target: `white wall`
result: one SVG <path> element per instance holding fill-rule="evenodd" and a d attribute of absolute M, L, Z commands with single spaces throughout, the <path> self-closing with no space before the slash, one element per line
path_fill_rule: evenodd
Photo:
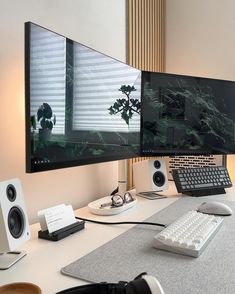
<path fill-rule="evenodd" d="M 235 19 L 234 15 L 235 9 L 235 0 L 166 0 L 166 72 L 192 75 L 231 80 L 235 80 Z M 235 156 L 228 156 L 228 166 L 231 178 L 235 179 Z"/>
<path fill-rule="evenodd" d="M 32 174 L 25 174 L 25 141 L 24 100 L 24 22 L 29 21 L 34 22 L 120 60 L 125 61 L 126 57 L 126 25 L 125 0 L 26 0 L 22 1 L 16 0 L 0 0 L 0 77 L 0 97 L 1 101 L 0 120 L 0 181 L 17 177 L 21 179 L 29 218 L 31 223 L 37 221 L 37 211 L 44 208 L 60 203 L 71 203 L 74 208 L 83 206 L 92 200 L 110 192 L 117 186 L 117 163 L 115 162 L 91 165 Z"/>

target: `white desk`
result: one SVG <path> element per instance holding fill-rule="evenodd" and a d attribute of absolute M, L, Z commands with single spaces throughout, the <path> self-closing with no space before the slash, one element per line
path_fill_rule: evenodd
<path fill-rule="evenodd" d="M 36 283 L 42 290 L 42 294 L 51 294 L 67 288 L 85 284 L 85 282 L 80 280 L 63 275 L 59 272 L 61 268 L 78 259 L 117 236 L 129 229 L 133 225 L 118 225 L 110 226 L 90 223 L 86 221 L 85 229 L 57 242 L 53 242 L 37 238 L 37 233 L 40 228 L 38 224 L 31 225 L 32 238 L 18 250 L 24 250 L 28 253 L 24 258 L 9 269 L 0 271 L 0 285 L 20 281 Z M 142 221 L 174 202 L 179 198 L 173 185 L 166 193 L 167 198 L 156 200 L 149 200 L 142 198 L 138 198 L 138 202 L 136 206 L 118 215 L 112 216 L 97 216 L 90 213 L 87 207 L 79 209 L 75 212 L 75 215 L 87 218 L 105 221 Z M 235 200 L 235 191 L 233 187 L 227 190 L 227 200 Z"/>

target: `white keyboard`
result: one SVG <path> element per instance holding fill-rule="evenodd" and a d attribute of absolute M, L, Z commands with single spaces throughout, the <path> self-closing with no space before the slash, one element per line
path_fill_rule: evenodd
<path fill-rule="evenodd" d="M 185 255 L 196 257 L 200 255 L 221 226 L 223 221 L 223 218 L 201 213 L 194 211 L 189 211 L 171 224 L 166 228 L 159 233 L 154 237 L 153 246 L 156 248 L 165 250 Z"/>

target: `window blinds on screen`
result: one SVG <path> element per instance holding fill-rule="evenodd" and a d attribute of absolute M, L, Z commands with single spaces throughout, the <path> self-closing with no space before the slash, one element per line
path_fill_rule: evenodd
<path fill-rule="evenodd" d="M 58 34 L 32 23 L 26 23 L 25 49 L 26 93 L 26 170 L 32 172 L 64 167 L 135 157 L 139 154 L 140 130 L 140 104 L 141 82 L 141 71 L 115 59 Z"/>
<path fill-rule="evenodd" d="M 65 116 L 65 92 L 66 84 L 65 86 L 66 63 L 66 40 L 65 38 L 50 31 L 35 25 L 32 25 L 30 39 L 31 44 L 30 53 L 30 82 L 31 104 L 31 113 L 36 115 L 38 109 L 42 103 L 46 102 L 51 105 L 53 105 L 53 111 L 56 115 L 57 121 L 53 129 L 54 133 L 58 133 L 64 134 Z M 36 127 L 39 127 L 38 122 Z"/>
<path fill-rule="evenodd" d="M 134 113 L 128 126 L 124 120 L 120 120 L 119 117 L 110 115 L 108 109 L 116 100 L 124 98 L 124 95 L 119 90 L 125 80 L 126 85 L 135 85 L 136 90 L 131 94 L 131 98 L 139 99 L 140 95 L 140 86 L 141 82 L 140 75 L 140 71 L 127 65 L 78 43 L 73 43 L 73 56 L 74 60 L 73 69 L 73 130 L 83 130 L 116 131 L 129 132 L 130 129 L 134 131 L 139 131 L 140 119 L 138 114 Z M 54 128 L 55 133 L 64 133 L 65 119 L 66 64 L 66 38 L 37 26 L 33 26 L 31 37 L 31 65 L 30 69 L 31 81 L 31 95 L 32 99 L 31 112 L 36 114 L 40 105 L 45 101 L 53 106 L 53 110 L 56 114 L 57 122 Z"/>
<path fill-rule="evenodd" d="M 135 98 L 139 99 L 140 95 L 140 86 L 141 82 L 139 69 L 131 68 L 125 64 L 91 49 L 79 44 L 74 44 L 74 82 L 73 129 L 78 130 L 85 130 L 94 129 L 102 131 L 118 131 L 127 132 L 131 129 L 132 130 L 139 131 L 139 115 L 134 113 L 129 125 L 129 127 L 124 121 L 113 115 L 110 115 L 107 109 L 118 99 L 124 98 L 124 94 L 119 90 L 125 80 L 126 85 L 134 85 L 137 90 L 131 93 L 131 98 Z"/>

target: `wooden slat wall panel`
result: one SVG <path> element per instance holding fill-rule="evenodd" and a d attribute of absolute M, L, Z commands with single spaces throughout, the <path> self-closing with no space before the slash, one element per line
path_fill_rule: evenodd
<path fill-rule="evenodd" d="M 131 65 L 142 70 L 153 71 L 164 71 L 165 61 L 165 0 L 127 0 L 127 22 L 128 26 L 127 31 L 127 62 Z M 146 159 L 147 158 L 134 158 L 128 160 L 128 188 L 134 187 L 132 169 L 132 163 Z"/>
<path fill-rule="evenodd" d="M 148 159 L 150 157 L 135 157 L 137 158 L 128 159 L 127 170 L 128 168 L 128 185 L 127 183 L 128 189 L 132 189 L 134 187 L 133 172 L 132 168 L 134 163 L 137 162 Z"/>
<path fill-rule="evenodd" d="M 128 49 L 127 52 L 127 60 L 129 64 L 133 66 L 142 70 L 157 71 L 164 71 L 165 43 L 164 30 L 165 8 L 165 0 L 127 0 L 128 35 L 127 42 Z"/>

